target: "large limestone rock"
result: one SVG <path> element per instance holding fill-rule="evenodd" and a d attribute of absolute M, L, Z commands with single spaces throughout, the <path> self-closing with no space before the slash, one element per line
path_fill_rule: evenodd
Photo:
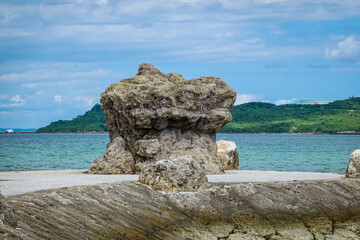
<path fill-rule="evenodd" d="M 185 155 L 191 156 L 207 173 L 221 173 L 224 169 L 221 159 L 217 158 L 216 132 L 232 119 L 230 110 L 234 103 L 236 96 L 236 92 L 220 78 L 214 77 L 201 77 L 197 79 L 186 80 L 180 74 L 174 73 L 165 74 L 150 64 L 141 64 L 138 73 L 132 78 L 122 80 L 118 83 L 111 84 L 101 95 L 102 108 L 105 114 L 110 137 L 110 147 L 117 137 L 122 137 L 125 142 L 125 150 L 131 153 L 136 172 L 140 172 L 145 162 L 154 162 L 164 159 L 172 160 Z M 108 164 L 101 164 L 106 158 L 96 160 L 96 164 L 92 166 L 89 172 L 94 173 L 98 172 L 96 165 L 107 166 L 106 173 L 120 172 Z M 121 154 L 116 157 L 117 161 L 123 161 Z M 126 162 L 129 159 L 126 154 Z"/>
<path fill-rule="evenodd" d="M 161 160 L 154 163 L 149 164 L 144 168 L 140 174 L 139 179 L 140 182 L 148 185 L 157 190 L 180 192 L 185 192 L 197 191 L 203 184 L 207 183 L 207 178 L 205 173 L 202 169 L 191 157 L 187 156 L 183 156 L 172 161 L 168 160 Z"/>
<path fill-rule="evenodd" d="M 217 155 L 219 159 L 221 159 L 223 166 L 225 170 L 238 170 L 239 166 L 239 155 L 235 142 L 229 141 L 219 140 L 221 141 L 217 141 Z"/>
<path fill-rule="evenodd" d="M 360 178 L 360 149 L 359 149 L 357 150 L 356 150 L 350 155 L 349 162 L 346 172 L 346 177 L 349 178 Z"/>

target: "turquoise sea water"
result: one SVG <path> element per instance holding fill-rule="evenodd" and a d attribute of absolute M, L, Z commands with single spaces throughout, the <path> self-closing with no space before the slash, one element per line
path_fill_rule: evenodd
<path fill-rule="evenodd" d="M 247 170 L 303 171 L 345 173 L 348 162 L 349 155 L 356 149 L 360 149 L 360 135 L 270 135 L 242 134 L 217 134 L 217 140 L 228 140 L 236 142 L 239 151 L 240 165 L 240 169 Z M 87 169 L 95 157 L 100 157 L 104 152 L 109 139 L 107 134 L 0 134 L 0 171 L 47 169 Z"/>

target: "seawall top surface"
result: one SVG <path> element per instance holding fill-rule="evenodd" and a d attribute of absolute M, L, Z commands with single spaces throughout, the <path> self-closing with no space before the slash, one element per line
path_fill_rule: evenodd
<path fill-rule="evenodd" d="M 28 193 L 42 190 L 67 187 L 77 186 L 94 185 L 106 183 L 113 183 L 131 181 L 138 181 L 139 175 L 104 175 L 84 174 L 84 170 L 40 170 L 38 171 L 14 171 L 0 172 L 0 188 L 1 192 L 5 197 Z M 209 182 L 240 183 L 243 182 L 262 182 L 285 181 L 323 180 L 340 179 L 345 175 L 330 173 L 296 172 L 264 171 L 259 171 L 235 170 L 233 171 L 228 171 L 224 174 L 216 175 L 207 175 Z"/>

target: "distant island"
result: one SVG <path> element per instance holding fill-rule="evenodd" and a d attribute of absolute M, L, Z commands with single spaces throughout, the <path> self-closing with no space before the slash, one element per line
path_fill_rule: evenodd
<path fill-rule="evenodd" d="M 360 133 L 360 97 L 352 97 L 348 99 L 335 101 L 328 104 L 320 105 L 311 105 L 289 104 L 276 106 L 275 104 L 260 102 L 252 102 L 238 105 L 233 107 L 231 111 L 233 118 L 223 129 L 218 132 L 223 133 L 341 133 Z M 54 122 L 47 126 L 37 129 L 36 132 L 41 133 L 57 133 L 61 132 L 68 133 L 101 132 L 107 132 L 105 117 L 100 104 L 96 104 L 90 111 L 71 120 L 61 120 Z"/>

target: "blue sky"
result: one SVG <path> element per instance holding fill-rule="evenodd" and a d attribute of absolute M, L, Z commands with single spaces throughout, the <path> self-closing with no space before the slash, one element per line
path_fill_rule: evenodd
<path fill-rule="evenodd" d="M 343 99 L 353 96 L 360 96 L 360 1 L 348 0 L 138 0 L 127 1 L 97 0 L 57 0 L 49 1 L 1 0 L 0 8 L 0 128 L 38 128 L 58 119 L 71 119 L 88 110 L 99 101 L 100 94 L 109 84 L 134 75 L 140 63 L 149 62 L 165 72 L 178 72 L 188 79 L 211 75 L 221 77 L 238 92 L 237 104 L 252 101 L 265 101 L 278 104 L 298 103 L 300 99 Z"/>

